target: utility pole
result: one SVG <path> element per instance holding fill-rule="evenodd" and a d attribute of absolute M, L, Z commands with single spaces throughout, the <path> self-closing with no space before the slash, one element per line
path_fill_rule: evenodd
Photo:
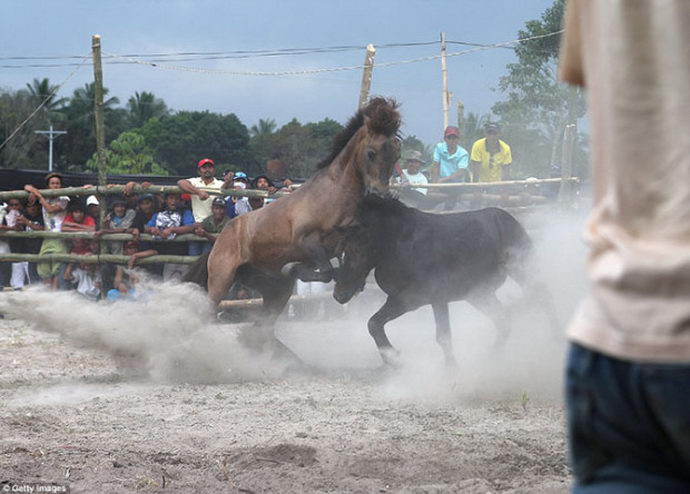
<path fill-rule="evenodd" d="M 361 86 L 358 108 L 361 108 L 365 106 L 368 100 L 372 77 L 375 53 L 376 52 L 375 48 L 372 44 L 368 44 L 366 50 Z"/>
<path fill-rule="evenodd" d="M 449 124 L 449 115 L 450 95 L 448 91 L 448 79 L 446 61 L 446 48 L 445 33 L 441 32 L 440 36 L 441 50 L 441 65 L 442 71 L 443 91 L 442 96 L 444 124 L 444 130 Z"/>
<path fill-rule="evenodd" d="M 465 121 L 464 114 L 464 104 L 462 101 L 458 100 L 457 107 L 457 122 L 458 128 L 460 129 L 460 133 L 464 138 L 464 125 Z"/>
<path fill-rule="evenodd" d="M 53 170 L 53 142 L 59 135 L 63 135 L 68 133 L 65 131 L 54 131 L 51 123 L 48 131 L 43 130 L 33 131 L 37 134 L 42 134 L 47 136 L 49 141 L 49 154 L 48 169 L 51 173 Z"/>
<path fill-rule="evenodd" d="M 98 169 L 98 182 L 99 186 L 106 186 L 106 166 L 105 143 L 104 127 L 103 108 L 103 78 L 101 60 L 101 36 L 97 34 L 92 36 L 92 51 L 94 72 L 95 94 L 94 108 L 95 112 L 95 126 L 97 153 Z M 101 208 L 101 216 L 104 216 L 104 208 Z"/>

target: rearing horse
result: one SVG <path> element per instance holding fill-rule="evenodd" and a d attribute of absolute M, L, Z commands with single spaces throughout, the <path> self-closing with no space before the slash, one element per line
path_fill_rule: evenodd
<path fill-rule="evenodd" d="M 336 228 L 348 225 L 352 222 L 359 202 L 367 194 L 386 194 L 395 162 L 399 159 L 400 149 L 398 136 L 400 117 L 395 101 L 376 97 L 353 116 L 335 140 L 331 155 L 319 165 L 316 173 L 294 192 L 259 209 L 233 219 L 218 237 L 207 259 L 203 256 L 192 269 L 186 280 L 199 282 L 207 274 L 208 295 L 214 304 L 218 304 L 236 279 L 262 293 L 264 310 L 262 320 L 257 322 L 255 336 L 263 340 L 253 342 L 262 345 L 271 339 L 273 324 L 288 302 L 294 285 L 294 276 L 281 275 L 281 270 L 287 263 L 300 263 L 296 269 L 314 268 L 312 279 L 331 280 L 329 258 L 334 256 L 338 236 L 334 233 Z"/>

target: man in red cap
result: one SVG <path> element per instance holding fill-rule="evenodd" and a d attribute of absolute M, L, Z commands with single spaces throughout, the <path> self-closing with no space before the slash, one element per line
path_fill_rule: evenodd
<path fill-rule="evenodd" d="M 199 161 L 197 165 L 199 176 L 187 179 L 182 179 L 178 181 L 178 186 L 185 192 L 191 194 L 191 205 L 195 223 L 200 223 L 212 214 L 212 199 L 209 194 L 209 191 L 220 191 L 224 182 L 214 177 L 215 167 L 213 160 L 208 158 L 204 158 Z M 191 242 L 189 255 L 199 255 L 203 247 L 198 242 Z"/>
<path fill-rule="evenodd" d="M 444 141 L 437 144 L 434 149 L 432 166 L 431 170 L 432 174 L 432 183 L 465 182 L 468 177 L 468 171 L 469 157 L 468 153 L 463 147 L 459 145 L 460 132 L 458 127 L 449 126 L 445 129 L 444 136 Z"/>

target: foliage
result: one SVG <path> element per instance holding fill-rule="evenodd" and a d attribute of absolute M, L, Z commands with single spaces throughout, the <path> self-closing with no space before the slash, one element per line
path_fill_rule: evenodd
<path fill-rule="evenodd" d="M 135 128 L 143 126 L 150 118 L 159 118 L 169 114 L 167 106 L 163 100 L 155 97 L 153 93 L 144 91 L 140 93 L 137 92 L 129 98 L 127 105 L 129 125 Z"/>
<path fill-rule="evenodd" d="M 38 79 L 34 78 L 32 82 L 26 84 L 28 90 L 31 98 L 32 104 L 37 107 L 46 101 L 42 109 L 42 113 L 48 122 L 54 121 L 57 117 L 59 120 L 59 115 L 57 112 L 62 106 L 66 102 L 67 98 L 57 98 L 57 94 L 54 94 L 58 86 L 51 84 L 48 78 Z"/>
<path fill-rule="evenodd" d="M 48 147 L 45 138 L 34 133 L 35 130 L 45 130 L 45 119 L 37 118 L 29 121 L 23 129 L 0 150 L 0 168 L 35 168 L 37 163 L 44 167 L 47 162 L 47 151 Z M 4 142 L 11 134 L 35 108 L 33 97 L 28 90 L 13 91 L 9 90 L 0 90 L 0 143 Z"/>
<path fill-rule="evenodd" d="M 562 84 L 557 81 L 557 65 L 560 35 L 520 42 L 515 51 L 518 61 L 507 66 L 508 74 L 500 78 L 499 88 L 506 98 L 493 106 L 492 110 L 500 119 L 502 126 L 502 138 L 512 146 L 515 163 L 515 173 L 519 176 L 548 176 L 551 165 L 558 162 L 563 131 L 567 124 L 575 121 L 584 115 L 585 105 L 582 92 Z M 544 11 L 540 19 L 528 21 L 525 26 L 518 34 L 520 38 L 539 36 L 560 30 L 565 0 L 555 0 L 552 6 Z M 581 156 L 585 153 L 576 150 L 576 156 Z"/>
<path fill-rule="evenodd" d="M 94 104 L 95 98 L 95 83 L 89 83 L 74 91 L 66 106 L 60 110 L 63 117 L 63 122 L 68 133 L 55 142 L 59 158 L 65 168 L 79 170 L 93 154 L 96 149 Z M 119 102 L 117 97 L 105 98 L 109 92 L 108 88 L 103 88 L 104 101 L 103 108 L 106 145 L 126 129 L 126 111 L 115 107 Z"/>
<path fill-rule="evenodd" d="M 212 158 L 219 167 L 229 166 L 234 168 L 252 161 L 249 145 L 249 135 L 246 126 L 233 114 L 223 115 L 206 111 L 202 112 L 181 111 L 175 114 L 150 119 L 139 131 L 152 151 L 155 161 L 174 175 L 190 175 L 195 173 L 195 163 L 202 158 Z"/>
<path fill-rule="evenodd" d="M 125 131 L 116 139 L 111 142 L 106 152 L 106 158 L 108 173 L 117 174 L 158 175 L 168 175 L 168 171 L 156 163 L 153 157 L 153 152 L 146 144 L 144 137 L 136 131 Z M 86 165 L 87 169 L 98 170 L 97 154 L 95 153 L 88 161 Z"/>
<path fill-rule="evenodd" d="M 263 165 L 270 159 L 280 159 L 288 164 L 288 174 L 293 177 L 306 177 L 312 174 L 318 163 L 328 155 L 334 138 L 342 130 L 343 126 L 334 120 L 327 118 L 319 122 L 303 125 L 296 119 L 294 119 L 273 133 L 260 132 L 253 135 L 251 145 L 256 163 L 261 165 L 251 172 L 264 172 Z"/>
<path fill-rule="evenodd" d="M 253 138 L 270 135 L 274 133 L 277 127 L 277 125 L 274 119 L 260 119 L 257 125 L 253 125 L 250 130 L 250 136 Z"/>

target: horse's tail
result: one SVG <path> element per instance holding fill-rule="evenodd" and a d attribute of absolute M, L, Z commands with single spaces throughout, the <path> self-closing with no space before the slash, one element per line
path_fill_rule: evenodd
<path fill-rule="evenodd" d="M 494 208 L 500 242 L 503 247 L 506 264 L 509 273 L 521 286 L 526 280 L 528 267 L 533 255 L 533 243 L 528 233 L 521 223 L 512 215 L 503 209 Z"/>
<path fill-rule="evenodd" d="M 538 308 L 544 313 L 548 320 L 554 335 L 560 335 L 561 327 L 554 299 L 537 265 L 533 243 L 528 233 L 521 223 L 509 213 L 503 210 L 497 209 L 499 211 L 501 236 L 506 248 L 507 260 L 506 265 L 509 276 L 515 280 L 525 291 L 525 298 L 527 302 Z"/>
<path fill-rule="evenodd" d="M 185 282 L 195 283 L 207 290 L 208 276 L 208 262 L 210 251 L 200 256 L 188 269 L 182 280 Z"/>

